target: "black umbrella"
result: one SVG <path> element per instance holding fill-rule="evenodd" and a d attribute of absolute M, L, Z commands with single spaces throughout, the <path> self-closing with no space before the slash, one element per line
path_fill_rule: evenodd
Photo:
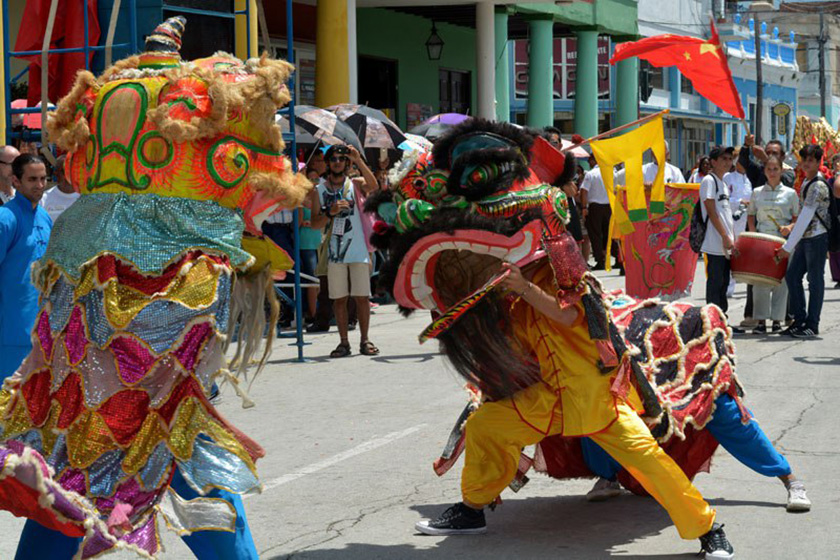
<path fill-rule="evenodd" d="M 320 143 L 324 145 L 343 144 L 355 147 L 361 153 L 363 149 L 362 143 L 351 127 L 339 119 L 336 114 L 319 108 L 306 105 L 295 105 L 295 128 L 296 142 L 306 146 Z M 279 121 L 284 132 L 288 132 L 289 124 L 287 119 L 281 117 Z"/>
<path fill-rule="evenodd" d="M 448 132 L 455 125 L 439 122 L 430 123 L 426 122 L 418 125 L 410 129 L 409 133 L 418 135 L 434 141 Z"/>
<path fill-rule="evenodd" d="M 396 124 L 392 121 L 381 111 L 363 105 L 347 104 L 341 104 L 327 108 L 333 112 L 343 121 L 350 126 L 360 139 L 365 148 L 376 148 L 395 149 L 405 140 L 405 136 Z"/>

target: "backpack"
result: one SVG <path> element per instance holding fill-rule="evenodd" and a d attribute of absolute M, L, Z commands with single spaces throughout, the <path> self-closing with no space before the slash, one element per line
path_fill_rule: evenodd
<path fill-rule="evenodd" d="M 702 208 L 703 200 L 698 200 L 693 211 L 690 225 L 689 236 L 689 244 L 691 249 L 698 254 L 702 253 L 702 247 L 706 234 L 709 220 L 708 216 L 704 219 L 702 216 Z M 718 180 L 713 176 L 715 183 L 715 194 L 717 197 L 718 189 Z"/>
<path fill-rule="evenodd" d="M 816 211 L 815 216 L 827 231 L 828 235 L 828 248 L 829 252 L 835 252 L 840 251 L 840 208 L 838 201 L 833 192 L 833 186 L 818 176 L 803 187 L 803 192 L 802 196 L 803 200 L 807 197 L 807 192 L 812 183 L 818 180 L 822 180 L 826 185 L 829 190 L 829 220 L 827 224 Z"/>

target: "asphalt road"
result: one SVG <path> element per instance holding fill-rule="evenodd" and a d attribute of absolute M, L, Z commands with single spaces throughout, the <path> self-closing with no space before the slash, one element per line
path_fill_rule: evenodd
<path fill-rule="evenodd" d="M 607 503 L 589 504 L 583 498 L 593 481 L 579 480 L 560 482 L 536 474 L 518 495 L 506 490 L 502 507 L 488 514 L 489 533 L 483 536 L 450 539 L 416 535 L 412 525 L 422 517 L 432 516 L 459 499 L 459 465 L 440 479 L 431 468 L 466 400 L 460 382 L 441 358 L 434 343 L 418 346 L 416 336 L 427 323 L 426 313 L 404 320 L 392 305 L 379 308 L 373 317 L 372 338 L 383 352 L 376 358 L 358 355 L 358 332 L 351 333 L 354 356 L 332 362 L 326 357 L 339 340 L 335 332 L 307 337 L 307 363 L 294 362 L 295 350 L 285 341 L 277 342 L 271 363 L 251 388 L 258 407 L 244 411 L 228 389 L 220 409 L 231 421 L 263 445 L 269 454 L 259 464 L 265 492 L 245 498 L 248 516 L 262 559 L 317 560 L 471 558 L 680 559 L 696 558 L 697 541 L 681 541 L 664 511 L 653 500 L 626 494 Z M 738 336 L 738 374 L 747 391 L 747 402 L 774 443 L 786 454 L 798 476 L 806 482 L 814 510 L 805 514 L 787 514 L 784 508 L 786 494 L 779 480 L 760 477 L 719 449 L 710 474 L 700 474 L 694 482 L 718 512 L 740 560 L 840 558 L 840 534 L 837 530 L 840 502 L 836 471 L 840 454 L 840 354 L 838 350 L 840 291 L 828 288 L 819 340 L 799 341 L 785 337 Z M 13 558 L 22 521 L 0 512 L 0 560 Z M 191 553 L 178 538 L 164 529 L 165 559 L 192 558 Z M 741 285 L 731 303 L 733 319 L 740 320 L 746 293 Z M 602 273 L 609 289 L 623 284 L 613 273 Z M 694 295 L 702 297 L 703 278 L 699 275 Z M 130 554 L 118 553 L 111 558 L 131 558 Z"/>

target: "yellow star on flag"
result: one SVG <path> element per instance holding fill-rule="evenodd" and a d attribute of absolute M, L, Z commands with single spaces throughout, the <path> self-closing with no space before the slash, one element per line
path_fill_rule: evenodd
<path fill-rule="evenodd" d="M 691 54 L 690 56 L 689 52 L 685 51 L 684 54 L 685 59 L 689 61 L 691 60 Z"/>
<path fill-rule="evenodd" d="M 715 57 L 720 58 L 718 52 L 720 48 L 719 46 L 708 42 L 705 42 L 700 45 L 700 54 L 702 55 L 706 53 L 712 53 Z"/>

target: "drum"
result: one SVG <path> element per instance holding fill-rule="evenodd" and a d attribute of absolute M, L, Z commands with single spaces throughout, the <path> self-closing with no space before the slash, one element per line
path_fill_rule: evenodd
<path fill-rule="evenodd" d="M 739 254 L 731 259 L 732 274 L 736 281 L 750 284 L 774 287 L 779 286 L 784 278 L 787 267 L 787 258 L 777 262 L 775 257 L 777 249 L 783 246 L 786 240 L 781 237 L 753 232 L 745 232 L 740 235 L 735 242 L 735 246 Z"/>

